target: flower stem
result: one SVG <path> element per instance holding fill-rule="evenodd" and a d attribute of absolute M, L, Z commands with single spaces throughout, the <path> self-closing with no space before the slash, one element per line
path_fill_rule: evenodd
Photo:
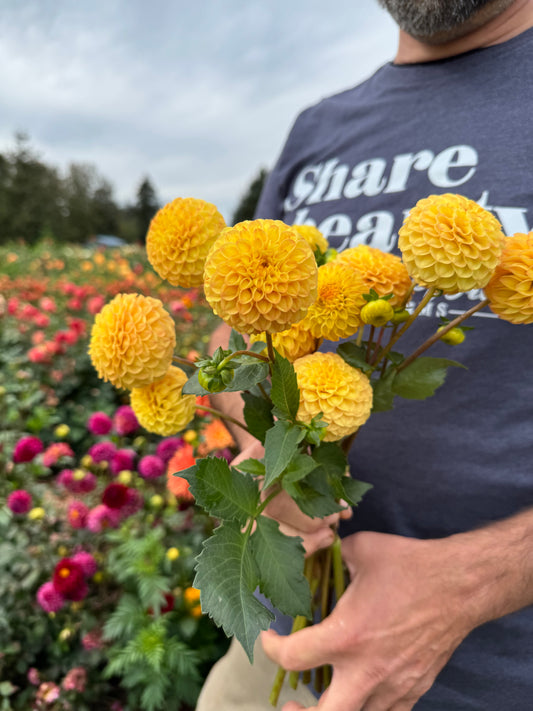
<path fill-rule="evenodd" d="M 275 355 L 273 346 L 272 337 L 270 333 L 266 333 L 266 339 L 268 355 L 268 360 L 269 360 L 271 364 L 273 364 L 275 359 Z"/>
<path fill-rule="evenodd" d="M 188 367 L 196 367 L 196 363 L 186 358 L 185 358 L 175 355 L 172 356 L 172 361 L 178 364 L 184 365 Z"/>
<path fill-rule="evenodd" d="M 372 352 L 373 340 L 375 332 L 375 326 L 371 325 L 367 344 L 367 348 L 365 360 L 369 363 L 371 362 L 371 358 L 370 357 Z"/>
<path fill-rule="evenodd" d="M 211 407 L 198 404 L 197 403 L 196 408 L 210 413 L 221 419 L 225 420 L 234 424 L 249 432 L 248 427 L 244 424 L 240 422 L 236 419 L 226 414 L 221 411 Z"/>
<path fill-rule="evenodd" d="M 374 370 L 382 359 L 386 357 L 390 351 L 392 347 L 414 322 L 420 313 L 433 297 L 436 291 L 437 291 L 435 287 L 430 287 L 416 308 L 403 325 L 391 339 L 385 348 L 381 350 L 374 362 Z"/>
<path fill-rule="evenodd" d="M 286 674 L 286 670 L 279 666 L 278 668 L 275 679 L 269 698 L 270 704 L 275 707 L 277 706 L 279 696 Z M 307 624 L 307 620 L 305 617 L 300 615 L 295 618 L 292 626 L 291 633 L 292 634 L 304 628 Z"/>
<path fill-rule="evenodd" d="M 337 536 L 331 547 L 332 551 L 333 577 L 336 600 L 338 601 L 344 592 L 345 589 L 344 566 L 341 551 L 341 539 Z"/>
<path fill-rule="evenodd" d="M 259 353 L 254 352 L 249 350 L 241 350 L 231 353 L 222 360 L 218 367 L 221 369 L 234 358 L 241 356 L 241 355 L 250 356 L 268 363 L 270 358 Z"/>
<path fill-rule="evenodd" d="M 401 363 L 397 369 L 398 372 L 405 368 L 436 342 L 442 338 L 446 333 L 463 322 L 472 315 L 489 304 L 489 300 L 485 299 L 464 313 L 455 318 L 439 331 L 434 334 L 430 337 Z"/>

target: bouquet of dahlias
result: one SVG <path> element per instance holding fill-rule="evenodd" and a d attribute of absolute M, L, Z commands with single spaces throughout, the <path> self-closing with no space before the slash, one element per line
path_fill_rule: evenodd
<path fill-rule="evenodd" d="M 289 226 L 276 220 L 252 220 L 228 228 L 215 206 L 193 198 L 177 199 L 157 212 L 147 235 L 148 258 L 159 275 L 177 287 L 202 286 L 211 309 L 233 329 L 228 348 L 192 362 L 173 356 L 176 343 L 174 322 L 158 300 L 134 294 L 118 294 L 95 318 L 89 355 L 101 377 L 131 391 L 131 404 L 140 422 L 147 430 L 167 436 L 185 428 L 195 413 L 196 396 L 225 391 L 243 393 L 243 421 L 232 420 L 264 444 L 265 456 L 232 466 L 220 458 L 204 458 L 178 476 L 186 478 L 198 505 L 220 522 L 197 560 L 195 586 L 201 590 L 201 607 L 229 636 L 235 634 L 252 660 L 254 640 L 272 623 L 273 615 L 254 594 L 258 588 L 274 607 L 294 618 L 294 630 L 311 623 L 316 614 L 324 616 L 344 590 L 345 580 L 339 542 L 307 559 L 300 538 L 285 536 L 265 511 L 272 499 L 285 491 L 305 515 L 322 518 L 342 511 L 341 501 L 356 506 L 370 485 L 350 479 L 346 454 L 357 432 L 372 413 L 390 409 L 395 396 L 425 400 L 444 382 L 448 367 L 461 365 L 455 361 L 421 355 L 438 339 L 454 344 L 464 339 L 463 320 L 487 304 L 502 318 L 515 323 L 533 323 L 533 234 L 504 238 L 498 220 L 474 202 L 458 195 L 445 194 L 422 199 L 409 213 L 399 233 L 400 258 L 363 245 L 335 254 L 315 227 Z M 485 288 L 486 299 L 453 321 L 446 322 L 411 354 L 400 354 L 395 346 L 433 296 Z M 334 353 L 318 351 L 323 341 L 343 341 Z M 409 302 L 414 286 L 427 290 L 416 307 Z M 281 669 L 270 700 L 275 705 L 284 674 Z M 317 674 L 318 683 L 327 685 L 329 669 Z"/>

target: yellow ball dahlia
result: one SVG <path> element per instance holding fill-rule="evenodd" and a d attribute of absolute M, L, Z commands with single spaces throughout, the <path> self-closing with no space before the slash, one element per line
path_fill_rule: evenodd
<path fill-rule="evenodd" d="M 173 285 L 188 288 L 202 285 L 205 260 L 210 249 L 225 225 L 224 219 L 213 204 L 194 198 L 177 198 L 160 209 L 152 219 L 146 238 L 146 248 L 149 261 L 156 272 Z"/>
<path fill-rule="evenodd" d="M 360 273 L 338 260 L 335 260 L 319 267 L 318 272 L 318 291 L 316 300 L 310 308 L 304 322 L 304 326 L 317 338 L 322 338 L 334 341 L 354 335 L 361 324 L 360 315 L 361 310 L 366 302 L 363 296 L 369 291 Z"/>
<path fill-rule="evenodd" d="M 291 362 L 305 355 L 315 352 L 319 346 L 321 341 L 313 336 L 311 332 L 305 326 L 305 318 L 304 321 L 294 324 L 287 330 L 272 335 L 272 342 L 273 346 L 280 354 Z M 250 337 L 251 342 L 266 340 L 264 334 L 256 335 Z"/>
<path fill-rule="evenodd" d="M 164 308 L 160 300 L 138 294 L 118 294 L 96 315 L 92 329 L 89 350 L 90 358 L 100 377 L 118 387 L 129 389 L 147 385 L 164 376 L 170 366 L 176 342 L 176 337 L 174 321 Z"/>
<path fill-rule="evenodd" d="M 253 220 L 240 223 L 223 231 L 208 255 L 204 275 L 204 288 L 206 297 L 214 312 L 233 328 L 242 333 L 255 334 L 264 332 L 273 333 L 286 330 L 291 325 L 301 320 L 316 297 L 317 269 L 314 255 L 306 240 L 293 229 L 280 221 L 270 220 Z"/>
<path fill-rule="evenodd" d="M 409 213 L 399 231 L 399 246 L 408 271 L 418 284 L 439 289 L 448 294 L 452 294 L 485 287 L 499 261 L 504 237 L 498 220 L 475 202 L 461 195 L 444 194 L 430 196 L 419 201 Z"/>
<path fill-rule="evenodd" d="M 391 306 L 396 307 L 401 305 L 405 300 L 411 286 L 411 279 L 405 265 L 400 257 L 366 245 L 359 245 L 355 247 L 346 249 L 338 255 L 337 260 L 350 266 L 360 272 L 367 286 L 367 293 L 372 289 L 381 297 L 386 296 L 391 293 L 395 295 L 390 300 Z"/>
<path fill-rule="evenodd" d="M 321 253 L 325 253 L 329 247 L 328 241 L 326 239 L 317 227 L 310 225 L 293 225 L 293 227 L 300 235 L 304 237 L 314 252 L 318 249 Z"/>
<path fill-rule="evenodd" d="M 328 424 L 324 441 L 336 441 L 353 433 L 366 422 L 371 413 L 373 392 L 369 379 L 365 374 L 349 365 L 338 354 L 317 352 L 303 357 L 294 362 L 294 367 L 300 392 L 300 405 L 297 416 L 300 421 L 310 423 L 313 417 L 323 412 L 322 419 Z"/>
<path fill-rule="evenodd" d="M 140 424 L 148 431 L 164 436 L 176 434 L 185 428 L 194 417 L 196 406 L 196 396 L 182 394 L 182 389 L 187 380 L 186 374 L 179 368 L 171 366 L 163 378 L 145 387 L 135 388 L 131 391 L 130 404 Z"/>
<path fill-rule="evenodd" d="M 501 259 L 493 275 L 485 289 L 485 295 L 490 301 L 490 309 L 503 319 L 515 324 L 533 324 L 533 231 L 527 234 L 518 233 L 505 240 Z"/>

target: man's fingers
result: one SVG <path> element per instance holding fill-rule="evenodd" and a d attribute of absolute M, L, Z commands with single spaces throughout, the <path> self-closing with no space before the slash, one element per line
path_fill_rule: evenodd
<path fill-rule="evenodd" d="M 264 650 L 268 657 L 287 670 L 292 671 L 302 671 L 326 664 L 331 663 L 331 633 L 328 629 L 327 620 L 289 635 L 281 636 L 271 630 L 261 633 L 261 639 Z"/>
<path fill-rule="evenodd" d="M 299 536 L 302 540 L 307 555 L 311 555 L 317 551 L 326 548 L 332 544 L 334 540 L 334 533 L 331 528 L 320 529 L 312 533 L 305 533 L 292 527 L 292 526 L 282 523 L 280 523 L 280 531 L 287 536 L 294 537 Z"/>

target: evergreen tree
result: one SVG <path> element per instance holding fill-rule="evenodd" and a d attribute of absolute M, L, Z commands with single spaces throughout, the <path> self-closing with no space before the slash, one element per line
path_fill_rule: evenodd
<path fill-rule="evenodd" d="M 145 177 L 141 183 L 137 192 L 136 204 L 134 209 L 137 221 L 138 229 L 138 238 L 140 242 L 144 243 L 151 220 L 159 208 L 159 206 L 155 190 L 149 178 Z"/>
<path fill-rule="evenodd" d="M 259 172 L 250 185 L 247 191 L 242 198 L 233 215 L 232 224 L 235 224 L 242 221 L 253 219 L 258 201 L 265 181 L 268 173 L 264 168 L 261 168 Z"/>

